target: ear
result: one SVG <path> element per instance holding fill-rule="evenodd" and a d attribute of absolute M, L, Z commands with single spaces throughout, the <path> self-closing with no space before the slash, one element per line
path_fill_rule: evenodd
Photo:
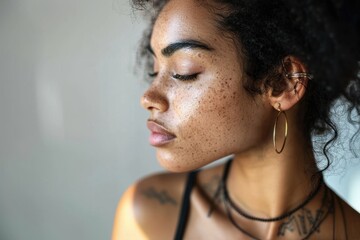
<path fill-rule="evenodd" d="M 286 87 L 282 93 L 275 96 L 272 95 L 271 89 L 268 94 L 269 99 L 272 106 L 277 110 L 289 110 L 294 106 L 302 99 L 305 94 L 308 81 L 313 77 L 307 71 L 307 67 L 297 58 L 293 56 L 286 56 L 282 62 L 282 66 L 279 66 L 279 70 L 283 78 L 282 80 L 286 83 Z"/>

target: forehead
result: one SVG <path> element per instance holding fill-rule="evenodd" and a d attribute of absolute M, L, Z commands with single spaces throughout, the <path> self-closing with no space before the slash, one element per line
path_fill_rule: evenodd
<path fill-rule="evenodd" d="M 155 48 L 162 48 L 171 43 L 180 40 L 190 39 L 197 40 L 207 43 L 210 43 L 217 40 L 220 33 L 219 29 L 216 27 L 215 14 L 207 9 L 205 1 L 200 0 L 170 0 L 164 7 L 160 13 L 155 23 L 151 39 L 151 45 Z"/>

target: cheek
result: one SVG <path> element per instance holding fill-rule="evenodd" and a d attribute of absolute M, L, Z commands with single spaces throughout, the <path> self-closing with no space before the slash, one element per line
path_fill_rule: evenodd
<path fill-rule="evenodd" d="M 158 150 L 158 158 L 163 166 L 173 171 L 182 171 L 194 169 L 205 165 L 217 159 L 235 152 L 243 144 L 241 140 L 246 135 L 249 128 L 248 124 L 250 120 L 248 117 L 249 105 L 245 90 L 241 87 L 240 82 L 230 78 L 225 78 L 221 79 L 217 79 L 212 84 L 186 87 L 175 94 L 172 102 L 174 123 L 176 126 L 178 137 L 177 141 L 173 148 Z"/>
<path fill-rule="evenodd" d="M 246 94 L 240 85 L 240 81 L 235 81 L 230 78 L 225 79 L 220 79 L 218 86 L 211 88 L 205 98 L 202 99 L 199 109 L 199 118 L 201 118 L 201 122 L 199 132 L 206 136 L 204 145 L 198 146 L 206 151 L 217 152 L 226 149 L 232 148 L 237 145 L 237 142 L 241 134 L 248 129 L 246 118 L 248 117 L 248 100 L 245 95 Z"/>

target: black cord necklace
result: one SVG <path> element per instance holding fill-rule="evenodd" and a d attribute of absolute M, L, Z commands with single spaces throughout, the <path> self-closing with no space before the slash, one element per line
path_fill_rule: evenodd
<path fill-rule="evenodd" d="M 222 191 L 225 209 L 228 218 L 234 226 L 244 234 L 252 239 L 257 240 L 261 240 L 248 232 L 237 223 L 233 217 L 231 213 L 232 208 L 235 212 L 244 217 L 254 221 L 269 222 L 279 221 L 289 217 L 297 211 L 302 208 L 306 205 L 316 196 L 320 189 L 323 184 L 323 180 L 322 175 L 317 186 L 315 190 L 311 192 L 307 198 L 300 205 L 289 211 L 277 217 L 271 218 L 261 218 L 255 217 L 245 213 L 236 206 L 229 196 L 226 185 L 226 182 L 229 171 L 231 165 L 232 159 L 229 159 L 225 165 L 223 175 L 218 188 L 214 196 L 215 200 Z M 323 221 L 327 218 L 328 214 L 332 212 L 333 208 L 333 195 L 331 195 L 332 199 L 329 204 L 326 204 L 327 194 L 327 190 L 325 187 L 324 195 L 322 199 L 322 203 L 320 209 L 326 208 L 327 209 L 322 218 L 321 214 L 317 213 L 315 221 L 310 230 L 307 234 L 303 239 L 308 239 L 319 227 Z M 213 210 L 214 206 L 214 200 L 209 211 L 208 216 L 210 216 Z"/>
<path fill-rule="evenodd" d="M 223 189 L 224 200 L 229 203 L 229 204 L 236 212 L 242 216 L 251 220 L 265 222 L 272 222 L 282 220 L 290 216 L 297 211 L 302 208 L 310 202 L 317 194 L 321 188 L 323 182 L 323 178 L 321 177 L 317 186 L 315 190 L 311 192 L 308 196 L 301 204 L 289 211 L 279 216 L 271 218 L 261 218 L 253 216 L 250 215 L 246 213 L 237 206 L 230 197 L 228 193 L 226 181 L 227 177 L 231 164 L 232 161 L 228 161 L 225 167 L 224 176 L 221 181 L 223 181 L 221 185 Z"/>

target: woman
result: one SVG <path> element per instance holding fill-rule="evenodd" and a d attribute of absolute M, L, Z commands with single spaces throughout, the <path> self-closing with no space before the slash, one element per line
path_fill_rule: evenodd
<path fill-rule="evenodd" d="M 352 14 L 353 8 L 340 3 L 317 3 L 309 1 L 281 1 L 171 0 L 167 1 L 152 1 L 150 5 L 155 11 L 146 49 L 152 58 L 152 83 L 141 99 L 142 106 L 151 113 L 146 125 L 151 130 L 150 143 L 157 149 L 157 158 L 162 166 L 174 173 L 157 174 L 143 179 L 131 186 L 125 193 L 120 201 L 115 219 L 113 239 L 345 239 L 360 239 L 360 215 L 326 186 L 321 173 L 329 166 L 319 169 L 316 163 L 311 135 L 336 136 L 336 127 L 329 117 L 332 104 L 339 98 L 346 99 L 349 105 L 348 113 L 358 118 L 360 111 L 360 82 L 358 74 L 359 49 L 356 29 L 356 14 Z M 227 155 L 234 155 L 223 164 L 202 170 L 194 171 Z M 326 141 L 324 147 L 325 154 L 331 141 Z M 137 6 L 144 6 L 146 1 L 139 1 Z"/>

